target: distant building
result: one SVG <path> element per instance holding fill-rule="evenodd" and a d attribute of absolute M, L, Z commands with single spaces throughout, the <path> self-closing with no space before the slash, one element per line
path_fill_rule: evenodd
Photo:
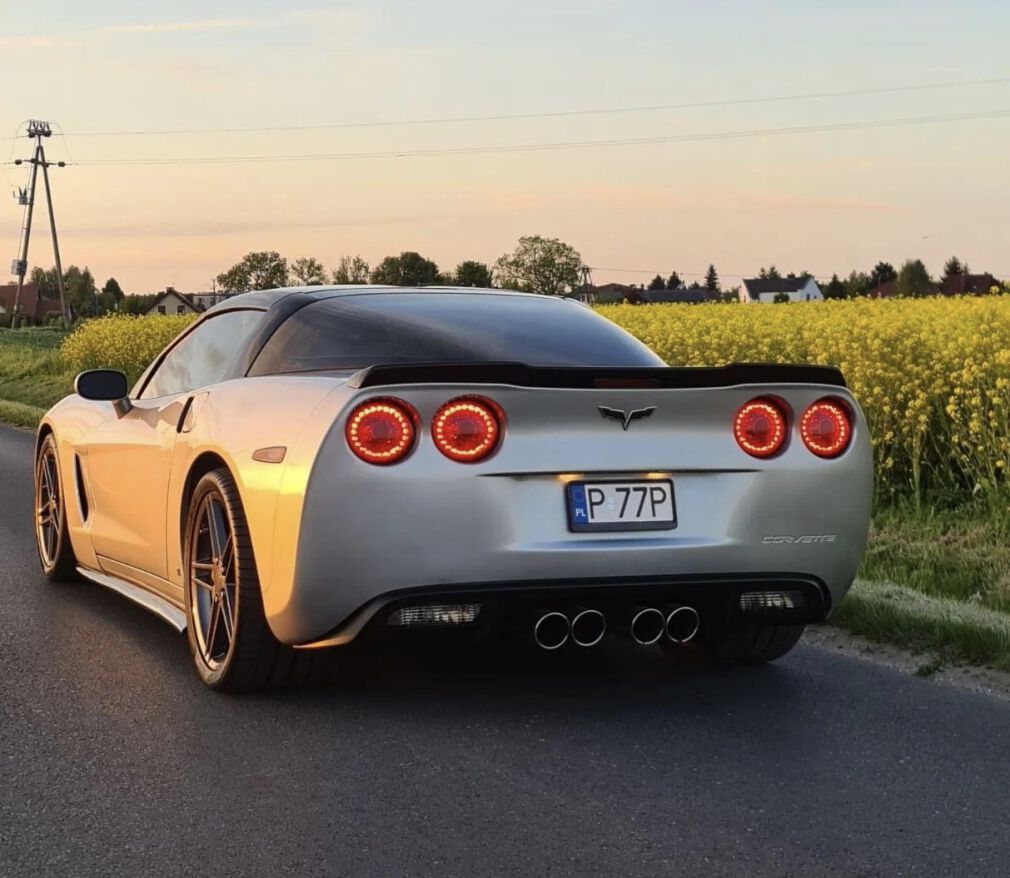
<path fill-rule="evenodd" d="M 674 290 L 648 290 L 640 291 L 643 304 L 676 303 L 688 303 L 695 304 L 709 302 L 721 302 L 721 294 L 717 291 L 709 290 L 703 287 L 690 288 L 682 286 Z"/>
<path fill-rule="evenodd" d="M 946 296 L 983 295 L 989 294 L 994 286 L 999 286 L 997 279 L 989 273 L 981 274 L 965 274 L 955 275 L 944 279 L 939 291 Z"/>
<path fill-rule="evenodd" d="M 23 286 L 18 304 L 19 312 L 23 318 L 34 323 L 46 322 L 51 315 L 61 315 L 59 301 L 41 297 L 35 284 L 27 283 Z M 16 284 L 0 285 L 0 315 L 10 316 L 13 312 L 17 288 Z"/>
<path fill-rule="evenodd" d="M 204 312 L 215 305 L 232 297 L 236 293 L 216 292 L 202 292 L 187 294 L 181 293 L 169 286 L 154 302 L 149 308 L 146 313 L 150 315 L 159 314 L 176 314 L 199 313 Z"/>
<path fill-rule="evenodd" d="M 574 298 L 587 304 L 612 304 L 627 301 L 629 297 L 640 292 L 639 288 L 633 285 L 613 283 L 596 286 L 590 285 L 582 287 L 567 296 L 570 298 Z"/>
<path fill-rule="evenodd" d="M 887 299 L 896 297 L 896 281 L 892 280 L 877 285 L 869 289 L 866 294 L 869 298 L 880 299 Z"/>
<path fill-rule="evenodd" d="M 203 309 L 198 309 L 188 296 L 177 291 L 170 287 L 157 298 L 147 310 L 147 315 L 161 315 L 194 314 L 198 313 Z"/>
<path fill-rule="evenodd" d="M 803 301 L 822 301 L 824 296 L 815 279 L 811 277 L 805 278 L 764 278 L 744 279 L 739 294 L 741 303 L 772 303 L 783 294 L 792 302 Z"/>

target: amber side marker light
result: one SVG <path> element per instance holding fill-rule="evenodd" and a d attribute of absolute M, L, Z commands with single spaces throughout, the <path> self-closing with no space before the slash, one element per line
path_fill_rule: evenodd
<path fill-rule="evenodd" d="M 440 452 L 450 459 L 460 462 L 475 462 L 485 459 L 496 449 L 500 441 L 502 431 L 500 409 L 496 404 L 489 400 L 477 397 L 466 397 L 452 400 L 440 408 L 433 419 L 431 428 L 433 440 Z"/>
<path fill-rule="evenodd" d="M 800 434 L 805 447 L 816 455 L 823 458 L 833 458 L 842 454 L 848 447 L 852 434 L 851 416 L 846 408 L 840 403 L 830 399 L 822 399 L 807 408 L 800 421 Z"/>
<path fill-rule="evenodd" d="M 345 429 L 346 440 L 353 453 L 363 461 L 378 465 L 390 465 L 402 460 L 414 447 L 416 436 L 416 415 L 407 404 L 395 399 L 378 399 L 363 403 L 353 410 L 348 418 Z"/>
<path fill-rule="evenodd" d="M 734 435 L 739 445 L 746 453 L 758 458 L 769 458 L 778 453 L 784 445 L 787 437 L 787 419 L 782 407 L 772 399 L 764 398 L 757 398 L 743 405 L 738 411 L 734 420 Z"/>

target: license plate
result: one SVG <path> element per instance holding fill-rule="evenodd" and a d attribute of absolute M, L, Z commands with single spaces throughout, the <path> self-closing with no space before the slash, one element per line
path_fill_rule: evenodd
<path fill-rule="evenodd" d="M 569 527 L 574 532 L 593 531 L 648 530 L 674 529 L 677 525 L 672 480 L 640 480 L 625 482 L 571 482 L 566 487 Z"/>

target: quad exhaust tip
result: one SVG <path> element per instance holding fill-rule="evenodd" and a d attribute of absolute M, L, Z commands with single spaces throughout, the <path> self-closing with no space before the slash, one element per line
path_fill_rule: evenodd
<path fill-rule="evenodd" d="M 700 625 L 700 618 L 697 610 L 688 606 L 680 606 L 675 608 L 667 615 L 665 627 L 666 635 L 672 643 L 683 644 L 689 642 L 697 635 Z"/>
<path fill-rule="evenodd" d="M 548 611 L 539 616 L 533 627 L 534 640 L 539 647 L 547 651 L 559 650 L 567 642 L 571 633 L 571 623 L 566 615 L 557 611 Z"/>
<path fill-rule="evenodd" d="M 630 624 L 630 631 L 633 641 L 642 646 L 649 646 L 659 642 L 666 630 L 666 618 L 661 610 L 650 607 L 645 608 L 636 608 Z"/>
<path fill-rule="evenodd" d="M 570 633 L 572 641 L 580 647 L 591 647 L 597 645 L 603 638 L 607 629 L 606 619 L 600 611 L 593 609 L 580 609 L 573 617 L 570 624 Z"/>

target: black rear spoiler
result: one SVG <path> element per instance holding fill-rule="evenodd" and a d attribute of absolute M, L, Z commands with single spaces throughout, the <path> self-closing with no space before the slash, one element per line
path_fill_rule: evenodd
<path fill-rule="evenodd" d="M 666 367 L 644 368 L 608 367 L 539 367 L 507 362 L 461 362 L 449 363 L 371 366 L 356 373 L 348 381 L 350 388 L 362 388 L 411 384 L 497 384 L 524 387 L 602 389 L 667 388 L 710 388 L 757 384 L 813 384 L 847 387 L 840 369 L 829 366 L 773 364 L 733 364 L 717 367 Z"/>

